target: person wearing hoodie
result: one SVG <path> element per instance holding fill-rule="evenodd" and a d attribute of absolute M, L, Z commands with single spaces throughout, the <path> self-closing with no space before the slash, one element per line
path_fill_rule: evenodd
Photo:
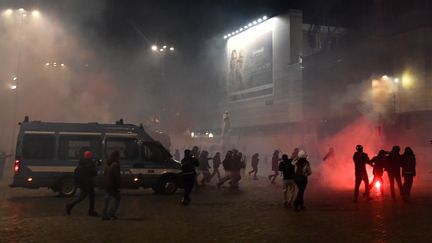
<path fill-rule="evenodd" d="M 309 161 L 307 159 L 307 155 L 305 151 L 301 150 L 300 150 L 298 154 L 298 159 L 293 161 L 292 163 L 294 166 L 294 180 L 298 189 L 297 195 L 295 200 L 294 203 L 294 209 L 295 211 L 299 211 L 305 209 L 304 202 L 304 195 L 306 187 L 308 183 L 308 178 L 312 173 L 312 172 Z"/>
<path fill-rule="evenodd" d="M 119 206 L 120 200 L 120 184 L 121 186 L 120 180 L 121 176 L 120 175 L 120 165 L 119 158 L 120 160 L 120 155 L 119 151 L 113 151 L 108 160 L 104 171 L 105 183 L 104 190 L 105 188 L 104 205 L 103 210 L 102 215 L 103 213 L 102 219 L 104 220 L 117 219 L 116 214 Z M 110 201 L 111 197 L 114 201 L 112 206 L 109 210 Z"/>
<path fill-rule="evenodd" d="M 75 179 L 80 189 L 80 194 L 79 198 L 75 200 L 71 203 L 66 205 L 66 211 L 67 215 L 70 215 L 72 210 L 74 206 L 82 201 L 87 197 L 89 198 L 89 203 L 88 216 L 98 216 L 98 213 L 94 211 L 95 205 L 95 201 L 94 184 L 93 179 L 97 174 L 97 169 L 96 164 L 93 159 L 93 153 L 89 150 L 83 150 L 86 151 L 82 153 L 82 158 L 79 160 L 77 168 L 75 170 Z"/>
<path fill-rule="evenodd" d="M 369 186 L 369 182 L 367 173 L 366 168 L 366 164 L 372 165 L 368 156 L 363 150 L 363 146 L 361 145 L 357 145 L 356 147 L 356 151 L 353 156 L 354 165 L 355 171 L 355 178 L 354 199 L 354 203 L 358 202 L 359 189 L 362 181 L 364 182 L 365 186 L 365 193 L 364 195 L 366 196 L 367 200 L 370 200 Z"/>
<path fill-rule="evenodd" d="M 184 195 L 182 200 L 182 204 L 186 206 L 190 203 L 191 199 L 190 198 L 190 194 L 193 188 L 196 178 L 196 172 L 195 168 L 199 166 L 199 163 L 197 159 L 192 155 L 191 150 L 187 149 L 184 152 L 184 157 L 181 161 L 182 175 L 184 191 Z"/>
<path fill-rule="evenodd" d="M 411 148 L 410 147 L 406 147 L 403 155 L 402 156 L 402 175 L 404 178 L 403 187 L 404 195 L 404 199 L 405 201 L 409 201 L 412 185 L 414 176 L 416 176 L 416 159 L 414 154 Z"/>
<path fill-rule="evenodd" d="M 403 188 L 401 180 L 401 175 L 400 168 L 402 165 L 402 158 L 400 154 L 400 147 L 396 145 L 397 146 L 393 146 L 392 150 L 388 156 L 388 162 L 386 170 L 387 170 L 389 179 L 390 186 L 390 190 L 393 201 L 395 201 L 396 200 L 394 187 L 394 182 L 396 181 L 401 196 L 403 199 Z"/>
<path fill-rule="evenodd" d="M 373 176 L 374 174 L 373 180 L 369 185 L 369 190 L 371 190 L 376 183 L 380 183 L 380 187 L 379 188 L 382 195 L 384 194 L 383 188 L 383 184 L 384 182 L 382 177 L 383 175 L 384 169 L 387 163 L 387 152 L 383 150 L 380 150 L 377 156 L 373 157 L 370 161 L 373 166 Z"/>

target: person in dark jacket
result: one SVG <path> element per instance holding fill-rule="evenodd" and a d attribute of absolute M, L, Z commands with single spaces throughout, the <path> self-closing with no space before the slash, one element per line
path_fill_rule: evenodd
<path fill-rule="evenodd" d="M 205 150 L 203 150 L 200 155 L 199 160 L 199 168 L 201 175 L 202 173 L 201 185 L 203 186 L 211 180 L 211 174 L 209 170 L 211 168 L 209 164 L 208 152 Z"/>
<path fill-rule="evenodd" d="M 400 147 L 398 146 L 393 146 L 392 150 L 389 155 L 388 158 L 388 162 L 387 167 L 386 169 L 388 174 L 390 186 L 390 190 L 392 198 L 394 201 L 396 200 L 394 188 L 394 180 L 397 183 L 401 197 L 403 197 L 403 189 L 402 185 L 401 178 L 400 168 L 402 164 L 401 159 L 400 151 Z"/>
<path fill-rule="evenodd" d="M 83 157 L 79 160 L 79 164 L 75 170 L 75 179 L 79 186 L 80 190 L 80 197 L 71 203 L 66 205 L 66 211 L 67 215 L 70 215 L 72 210 L 74 206 L 82 201 L 87 197 L 89 198 L 89 203 L 88 216 L 98 216 L 98 213 L 94 211 L 95 205 L 95 199 L 93 178 L 97 175 L 97 169 L 96 164 L 93 160 L 93 155 L 90 150 L 86 150 L 83 154 Z"/>
<path fill-rule="evenodd" d="M 284 206 L 287 207 L 292 207 L 293 197 L 294 199 L 294 194 L 296 186 L 294 179 L 294 173 L 295 175 L 294 166 L 292 163 L 292 159 L 288 159 L 288 155 L 284 154 L 283 153 L 281 162 L 279 165 L 279 171 L 282 171 L 283 176 L 284 192 Z"/>
<path fill-rule="evenodd" d="M 297 195 L 295 200 L 294 203 L 294 210 L 298 212 L 299 211 L 305 209 L 304 202 L 304 195 L 306 187 L 308 183 L 308 178 L 312 173 L 309 161 L 307 159 L 307 155 L 305 151 L 301 150 L 298 154 L 298 159 L 293 161 L 292 164 L 294 165 L 294 169 L 295 173 L 294 176 L 294 180 L 298 189 Z"/>
<path fill-rule="evenodd" d="M 231 175 L 230 188 L 238 188 L 239 186 L 239 182 L 241 179 L 242 160 L 243 156 L 242 153 L 236 150 L 235 151 L 233 154 L 233 158 L 231 166 Z"/>
<path fill-rule="evenodd" d="M 403 155 L 402 156 L 402 174 L 404 178 L 403 188 L 404 194 L 404 199 L 405 201 L 409 201 L 410 195 L 411 190 L 414 176 L 416 176 L 416 159 L 414 154 L 411 148 L 410 147 L 406 147 Z"/>
<path fill-rule="evenodd" d="M 275 150 L 273 154 L 272 161 L 272 170 L 274 173 L 268 176 L 268 179 L 272 182 L 270 183 L 275 184 L 275 181 L 279 174 L 279 160 L 280 162 L 279 155 L 279 151 L 277 150 Z"/>
<path fill-rule="evenodd" d="M 102 219 L 104 220 L 117 219 L 116 214 L 119 206 L 120 200 L 120 184 L 121 186 L 120 179 L 120 165 L 119 158 L 120 160 L 120 155 L 119 151 L 114 151 L 111 155 L 107 162 L 104 173 L 105 179 L 105 184 L 104 189 L 105 187 L 104 205 L 102 215 L 103 213 Z M 111 198 L 115 200 L 111 208 L 108 210 Z"/>
<path fill-rule="evenodd" d="M 377 184 L 375 183 L 380 183 L 379 186 L 380 191 L 383 196 L 384 193 L 383 188 L 383 184 L 384 182 L 382 176 L 387 163 L 387 152 L 383 150 L 380 150 L 377 156 L 373 157 L 370 161 L 373 167 L 373 176 L 374 174 L 373 180 L 369 185 L 369 190 L 370 190 Z"/>
<path fill-rule="evenodd" d="M 254 175 L 253 179 L 255 180 L 259 179 L 257 177 L 258 167 L 259 159 L 259 155 L 260 154 L 256 153 L 252 156 L 251 160 L 251 164 L 252 170 L 248 173 L 249 175 L 254 174 Z"/>
<path fill-rule="evenodd" d="M 358 200 L 359 188 L 362 181 L 363 181 L 365 185 L 365 195 L 368 201 L 369 199 L 370 201 L 369 186 L 369 182 L 367 173 L 366 168 L 366 164 L 372 165 L 369 158 L 367 154 L 363 152 L 363 146 L 361 145 L 357 145 L 356 147 L 356 151 L 353 156 L 353 159 L 355 167 L 355 180 L 354 197 L 354 201 L 356 204 Z"/>
<path fill-rule="evenodd" d="M 212 160 L 213 162 L 213 171 L 211 177 L 215 177 L 213 176 L 217 175 L 219 182 L 221 178 L 219 169 L 221 164 L 222 164 L 220 156 L 220 152 L 217 152 L 214 156 Z"/>
<path fill-rule="evenodd" d="M 232 151 L 228 151 L 226 154 L 224 159 L 222 163 L 223 166 L 225 171 L 225 176 L 218 182 L 217 187 L 220 188 L 226 181 L 231 180 L 232 180 L 233 172 L 232 174 L 234 160 Z"/>
<path fill-rule="evenodd" d="M 183 183 L 184 191 L 184 195 L 182 200 L 182 204 L 184 205 L 188 205 L 189 204 L 191 200 L 190 198 L 190 194 L 193 188 L 194 182 L 195 184 L 196 173 L 195 168 L 199 166 L 199 162 L 196 158 L 192 156 L 191 151 L 192 150 L 186 149 L 184 152 L 184 157 L 181 162 L 182 174 Z"/>

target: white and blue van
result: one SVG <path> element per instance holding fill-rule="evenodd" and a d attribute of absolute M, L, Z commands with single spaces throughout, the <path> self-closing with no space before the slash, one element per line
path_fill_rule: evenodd
<path fill-rule="evenodd" d="M 173 194 L 181 184 L 180 176 L 181 167 L 178 161 L 173 160 L 171 155 L 161 144 L 150 137 L 141 126 L 131 125 L 120 122 L 115 124 L 81 123 L 56 123 L 25 120 L 20 125 L 16 148 L 16 158 L 14 168 L 15 173 L 11 187 L 37 188 L 46 187 L 65 196 L 72 196 L 76 191 L 76 186 L 74 178 L 74 171 L 78 163 L 83 148 L 92 150 L 96 163 L 100 164 L 98 175 L 95 180 L 96 187 L 103 187 L 103 177 L 102 172 L 108 156 L 115 150 L 120 151 L 121 179 L 122 188 L 152 188 L 156 193 L 167 194 Z"/>

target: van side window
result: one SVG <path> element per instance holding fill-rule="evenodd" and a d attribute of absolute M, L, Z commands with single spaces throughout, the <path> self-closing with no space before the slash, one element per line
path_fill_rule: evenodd
<path fill-rule="evenodd" d="M 98 159 L 101 158 L 101 146 L 102 148 L 101 138 L 97 136 L 79 135 L 61 135 L 59 139 L 59 159 L 80 159 L 82 156 L 82 149 L 88 149 L 93 152 L 93 156 Z"/>
<path fill-rule="evenodd" d="M 160 147 L 155 144 L 151 143 L 143 143 L 141 147 L 142 151 L 142 158 L 144 161 L 159 162 L 163 162 L 167 160 L 168 158 L 160 148 Z"/>
<path fill-rule="evenodd" d="M 24 134 L 23 149 L 23 157 L 29 159 L 54 159 L 55 155 L 55 135 L 39 134 Z"/>
<path fill-rule="evenodd" d="M 106 155 L 108 159 L 112 152 L 116 150 L 120 152 L 120 159 L 129 160 L 137 160 L 139 156 L 139 151 L 137 141 L 135 138 L 107 138 L 106 141 Z"/>

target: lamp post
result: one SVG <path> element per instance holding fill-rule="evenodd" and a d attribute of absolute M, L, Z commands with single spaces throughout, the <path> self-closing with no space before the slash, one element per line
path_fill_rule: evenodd
<path fill-rule="evenodd" d="M 22 29 L 25 20 L 28 16 L 30 14 L 32 18 L 37 18 L 40 16 L 40 12 L 38 10 L 34 10 L 30 12 L 22 8 L 17 9 L 8 9 L 3 11 L 2 17 L 6 18 L 17 17 L 18 19 L 17 36 L 18 34 L 17 53 L 17 60 L 15 74 L 13 78 L 14 83 L 9 88 L 15 92 L 14 101 L 13 122 L 12 137 L 11 152 L 13 153 L 15 149 L 15 145 L 16 128 L 15 126 L 17 123 L 18 104 L 19 98 L 19 91 L 22 89 L 20 84 L 22 76 L 21 75 L 21 62 L 23 39 L 23 33 Z"/>
<path fill-rule="evenodd" d="M 168 47 L 167 45 L 157 46 L 159 45 L 152 45 L 151 48 L 152 52 L 157 53 L 159 57 L 160 67 L 159 65 L 160 73 L 160 87 L 159 94 L 161 98 L 164 92 L 164 88 L 166 89 L 167 87 L 166 82 L 165 59 L 167 55 L 174 54 L 176 49 L 172 46 Z M 162 98 L 160 102 L 160 122 L 164 125 L 165 125 L 167 110 L 166 98 Z"/>

